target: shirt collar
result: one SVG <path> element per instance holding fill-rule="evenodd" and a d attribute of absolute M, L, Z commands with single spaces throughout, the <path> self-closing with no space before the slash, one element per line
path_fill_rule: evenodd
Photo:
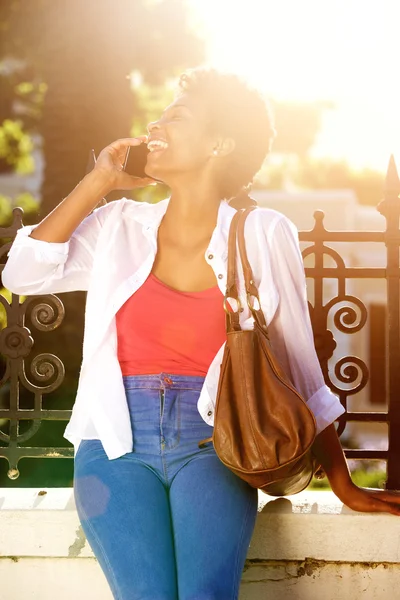
<path fill-rule="evenodd" d="M 228 240 L 230 225 L 233 217 L 237 210 L 233 208 L 224 200 L 220 203 L 217 220 L 217 223 L 209 244 L 208 250 L 216 255 L 220 255 L 224 260 L 227 256 L 228 252 Z"/>
<path fill-rule="evenodd" d="M 151 228 L 158 227 L 168 207 L 170 198 L 167 198 L 155 204 L 144 202 L 130 202 L 128 206 L 129 208 L 126 213 L 128 217 L 143 225 Z"/>
<path fill-rule="evenodd" d="M 127 213 L 128 217 L 142 224 L 146 230 L 154 230 L 158 229 L 162 219 L 165 214 L 169 203 L 170 199 L 169 197 L 155 204 L 147 203 L 134 203 L 132 202 Z M 224 200 L 222 200 L 219 207 L 216 226 L 210 241 L 209 250 L 222 255 L 227 255 L 227 249 L 230 224 L 236 210 L 232 207 Z"/>

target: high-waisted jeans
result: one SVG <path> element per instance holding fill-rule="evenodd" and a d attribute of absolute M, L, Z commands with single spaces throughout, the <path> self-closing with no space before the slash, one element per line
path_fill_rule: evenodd
<path fill-rule="evenodd" d="M 197 442 L 212 435 L 213 428 L 203 421 L 196 404 L 205 378 L 196 376 L 162 375 L 125 376 L 124 381 L 133 434 L 133 452 L 109 461 L 100 440 L 82 440 L 75 457 L 74 489 L 76 506 L 83 530 L 117 600 L 234 600 L 238 598 L 240 581 L 257 514 L 258 492 L 235 475 L 219 460 L 211 443 L 200 449 Z"/>

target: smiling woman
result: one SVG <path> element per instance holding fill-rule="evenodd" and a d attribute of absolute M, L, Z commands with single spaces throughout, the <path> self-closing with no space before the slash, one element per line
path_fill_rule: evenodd
<path fill-rule="evenodd" d="M 182 75 L 177 98 L 148 129 L 149 136 L 116 140 L 100 152 L 94 168 L 42 222 L 19 230 L 2 275 L 4 285 L 15 294 L 43 294 L 79 290 L 87 290 L 83 360 L 76 401 L 64 436 L 75 445 L 74 488 L 76 506 L 83 529 L 117 600 L 187 600 L 197 598 L 237 600 L 243 568 L 257 516 L 258 490 L 225 465 L 211 445 L 201 443 L 212 435 L 218 404 L 219 380 L 227 337 L 224 298 L 237 286 L 235 322 L 240 330 L 254 328 L 254 312 L 246 292 L 254 283 L 259 291 L 257 315 L 262 314 L 277 360 L 314 415 L 318 434 L 312 449 L 339 498 L 352 509 L 400 514 L 399 497 L 384 491 L 366 491 L 353 485 L 333 422 L 345 411 L 326 384 L 316 355 L 306 296 L 304 271 L 296 228 L 282 213 L 264 208 L 251 210 L 244 231 L 245 243 L 254 278 L 246 284 L 242 268 L 233 277 L 231 228 L 239 216 L 229 199 L 248 185 L 267 154 L 274 133 L 267 108 L 260 94 L 235 76 L 207 69 L 196 69 Z M 150 176 L 169 184 L 171 196 L 156 204 L 120 199 L 93 210 L 102 196 L 113 190 L 144 186 L 151 182 Z M 132 177 L 122 169 L 128 148 L 147 143 L 149 147 L 145 178 Z M 256 368 L 249 349 L 245 362 L 251 372 Z M 290 437 L 286 435 L 278 442 L 284 447 Z"/>
<path fill-rule="evenodd" d="M 228 199 L 238 194 L 240 189 L 249 185 L 254 175 L 260 168 L 271 146 L 274 134 L 271 118 L 264 100 L 256 90 L 251 88 L 235 75 L 222 73 L 211 69 L 196 69 L 187 72 L 180 78 L 178 95 L 175 101 L 164 111 L 160 119 L 148 126 L 149 134 L 148 147 L 151 152 L 146 169 L 148 175 L 162 180 L 169 185 L 178 177 L 183 177 L 211 173 L 220 198 Z"/>

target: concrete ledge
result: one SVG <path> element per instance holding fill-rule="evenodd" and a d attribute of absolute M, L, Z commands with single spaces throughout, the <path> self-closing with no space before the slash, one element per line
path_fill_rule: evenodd
<path fill-rule="evenodd" d="M 259 493 L 259 516 L 248 554 L 241 587 L 240 600 L 341 600 L 369 600 L 385 598 L 400 584 L 400 519 L 391 515 L 357 513 L 345 508 L 331 492 L 306 492 L 293 497 L 274 499 Z M 85 538 L 76 513 L 72 489 L 0 489 L 0 574 L 2 597 L 8 600 L 69 600 L 73 598 L 89 600 L 113 600 L 105 578 Z"/>

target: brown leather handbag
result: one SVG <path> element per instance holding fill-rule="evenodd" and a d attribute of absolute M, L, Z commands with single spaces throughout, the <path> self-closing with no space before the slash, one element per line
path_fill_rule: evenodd
<path fill-rule="evenodd" d="M 246 218 L 255 207 L 250 207 L 243 211 L 238 211 L 233 218 L 229 234 L 228 249 L 228 266 L 227 289 L 224 301 L 226 316 L 227 341 L 222 362 L 216 402 L 213 436 L 199 442 L 199 448 L 211 441 L 220 460 L 237 475 L 252 486 L 274 496 L 294 494 L 304 490 L 311 481 L 315 466 L 311 450 L 316 434 L 316 424 L 314 416 L 304 400 L 289 380 L 273 354 L 268 335 L 268 331 L 245 246 L 244 229 Z M 237 285 L 237 239 L 244 275 L 248 305 L 254 318 L 254 329 L 242 331 L 239 320 L 240 303 Z"/>

